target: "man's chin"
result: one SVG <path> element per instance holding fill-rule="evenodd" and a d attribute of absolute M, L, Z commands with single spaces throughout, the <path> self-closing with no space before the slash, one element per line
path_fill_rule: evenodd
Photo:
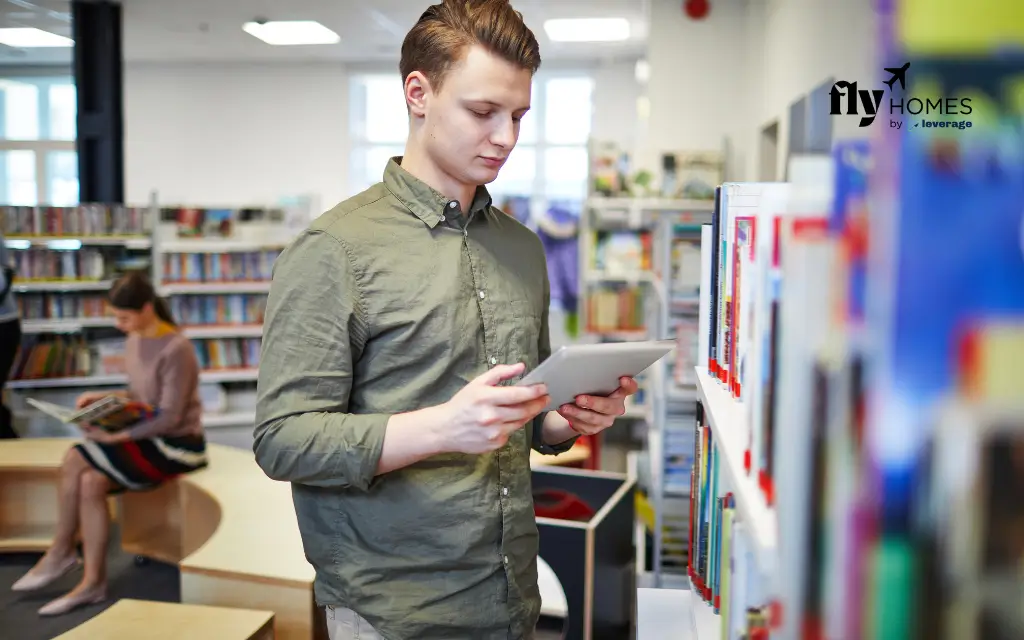
<path fill-rule="evenodd" d="M 500 169 L 495 169 L 481 168 L 479 169 L 475 169 L 472 173 L 472 180 L 474 184 L 481 185 L 486 185 L 495 181 L 499 174 Z"/>

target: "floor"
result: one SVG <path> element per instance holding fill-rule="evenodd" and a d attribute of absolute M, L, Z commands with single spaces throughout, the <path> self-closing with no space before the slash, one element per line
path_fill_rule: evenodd
<path fill-rule="evenodd" d="M 118 599 L 126 597 L 148 600 L 175 602 L 180 600 L 177 567 L 156 562 L 136 565 L 134 557 L 123 553 L 116 547 L 112 547 L 109 559 L 109 600 L 105 603 L 83 608 L 63 616 L 53 617 L 40 617 L 36 612 L 39 607 L 71 589 L 81 577 L 80 570 L 73 572 L 42 591 L 24 594 L 12 592 L 8 587 L 38 560 L 39 554 L 0 554 L 0 626 L 13 631 L 9 637 L 21 640 L 49 640 L 99 613 Z"/>
<path fill-rule="evenodd" d="M 134 557 L 122 552 L 116 543 L 112 543 L 108 562 L 110 599 L 105 603 L 88 607 L 57 617 L 40 617 L 36 612 L 39 607 L 71 589 L 81 577 L 80 571 L 73 572 L 42 591 L 25 594 L 10 591 L 9 586 L 35 564 L 39 554 L 0 554 L 0 628 L 13 632 L 9 637 L 21 640 L 49 640 L 95 616 L 118 599 L 125 597 L 147 600 L 176 602 L 180 600 L 178 571 L 176 567 L 153 561 L 137 564 Z M 561 636 L 561 620 L 545 620 L 540 623 L 534 640 L 559 640 Z"/>

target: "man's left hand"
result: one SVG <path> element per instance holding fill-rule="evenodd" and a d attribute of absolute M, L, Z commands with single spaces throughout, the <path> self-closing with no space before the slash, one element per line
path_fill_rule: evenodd
<path fill-rule="evenodd" d="M 558 413 L 567 420 L 574 431 L 583 435 L 595 435 L 611 426 L 617 417 L 625 414 L 625 399 L 637 392 L 638 388 L 637 382 L 632 377 L 621 377 L 619 381 L 620 387 L 615 391 L 606 397 L 590 395 L 576 396 L 574 404 L 566 404 L 559 407 Z"/>

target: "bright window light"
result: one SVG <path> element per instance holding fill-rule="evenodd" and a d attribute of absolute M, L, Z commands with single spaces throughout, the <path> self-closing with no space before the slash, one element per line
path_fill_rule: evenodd
<path fill-rule="evenodd" d="M 0 44 L 18 48 L 57 47 L 70 47 L 74 45 L 74 41 L 69 38 L 35 28 L 0 28 Z"/>
<path fill-rule="evenodd" d="M 334 44 L 340 41 L 339 35 L 318 22 L 314 21 L 278 21 L 264 23 L 250 22 L 243 24 L 243 30 L 257 38 L 269 44 L 278 46 L 299 45 L 311 45 Z"/>
<path fill-rule="evenodd" d="M 553 19 L 545 21 L 544 28 L 549 39 L 558 42 L 605 42 L 627 40 L 630 36 L 630 26 L 628 20 L 621 18 L 584 18 L 580 19 Z"/>

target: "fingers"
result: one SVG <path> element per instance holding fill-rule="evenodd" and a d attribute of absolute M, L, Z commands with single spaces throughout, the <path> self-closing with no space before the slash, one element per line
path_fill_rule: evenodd
<path fill-rule="evenodd" d="M 504 381 L 520 375 L 525 371 L 525 363 L 517 363 L 512 365 L 498 365 L 493 367 L 476 378 L 473 382 L 487 386 L 494 386 Z"/>
<path fill-rule="evenodd" d="M 637 383 L 634 378 L 624 376 L 619 378 L 620 387 L 607 397 L 611 398 L 623 398 L 635 394 L 639 388 Z"/>
<path fill-rule="evenodd" d="M 484 396 L 485 400 L 490 403 L 497 405 L 508 406 L 521 404 L 533 401 L 539 398 L 546 396 L 547 392 L 546 385 L 541 385 L 517 386 L 509 386 L 493 387 L 486 390 Z"/>
<path fill-rule="evenodd" d="M 575 406 L 582 409 L 587 409 L 594 413 L 615 416 L 621 415 L 624 411 L 624 404 L 622 399 L 610 396 L 609 397 L 591 396 L 580 396 L 576 398 Z"/>
<path fill-rule="evenodd" d="M 563 405 L 558 409 L 558 413 L 572 425 L 573 429 L 586 435 L 592 435 L 609 427 L 613 424 L 615 417 L 614 415 L 605 414 L 581 408 L 576 405 Z"/>
<path fill-rule="evenodd" d="M 534 418 L 541 413 L 550 401 L 549 396 L 541 396 L 540 398 L 526 403 L 510 406 L 501 406 L 495 407 L 496 412 L 503 422 L 510 422 L 522 424 Z"/>

